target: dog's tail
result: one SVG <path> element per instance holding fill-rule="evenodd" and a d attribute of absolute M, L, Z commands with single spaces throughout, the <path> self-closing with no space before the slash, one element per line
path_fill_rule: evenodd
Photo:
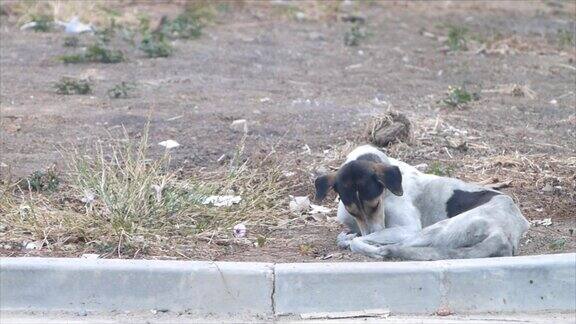
<path fill-rule="evenodd" d="M 424 261 L 428 261 L 450 259 L 459 259 L 480 258 L 504 256 L 509 256 L 513 255 L 513 249 L 510 243 L 500 235 L 492 235 L 475 245 L 470 247 L 452 248 L 429 246 L 412 246 L 392 245 L 380 247 L 381 255 L 387 258 L 397 258 L 405 260 Z"/>

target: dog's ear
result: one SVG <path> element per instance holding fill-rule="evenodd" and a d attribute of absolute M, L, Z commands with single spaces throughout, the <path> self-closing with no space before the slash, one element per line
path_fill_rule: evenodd
<path fill-rule="evenodd" d="M 380 164 L 376 166 L 375 171 L 378 181 L 382 183 L 382 185 L 394 194 L 398 196 L 403 196 L 402 179 L 402 175 L 399 168 L 396 166 L 389 166 Z"/>
<path fill-rule="evenodd" d="M 334 186 L 336 178 L 336 173 L 331 173 L 329 174 L 323 175 L 316 178 L 315 183 L 316 194 L 315 195 L 316 200 L 321 201 L 326 197 L 328 190 Z"/>

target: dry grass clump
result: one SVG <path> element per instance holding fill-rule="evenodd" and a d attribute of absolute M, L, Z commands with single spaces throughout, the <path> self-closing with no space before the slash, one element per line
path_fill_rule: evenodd
<path fill-rule="evenodd" d="M 368 124 L 366 131 L 366 138 L 369 142 L 381 147 L 385 147 L 391 144 L 399 142 L 409 142 L 412 136 L 411 129 L 411 123 L 405 115 L 395 112 L 388 112 L 372 119 Z"/>
<path fill-rule="evenodd" d="M 251 224 L 275 224 L 286 215 L 287 196 L 292 186 L 272 154 L 266 156 L 259 161 L 243 159 L 243 148 L 239 147 L 234 164 L 229 169 L 211 173 L 197 172 L 190 178 L 177 178 L 177 171 L 170 168 L 170 151 L 157 158 L 151 158 L 148 152 L 148 135 L 146 131 L 137 142 L 127 137 L 118 140 L 111 137 L 106 142 L 96 141 L 85 149 L 76 148 L 62 151 L 70 171 L 69 186 L 52 195 L 23 190 L 16 186 L 4 186 L 0 198 L 0 212 L 3 216 L 0 243 L 25 247 L 27 243 L 34 242 L 39 249 L 46 248 L 51 249 L 53 254 L 70 254 L 90 251 L 101 254 L 134 257 L 138 255 L 179 254 L 173 251 L 177 246 L 189 248 L 195 246 L 198 236 L 206 232 L 220 235 L 224 233 L 231 234 L 231 227 L 240 222 Z M 203 203 L 207 195 L 237 195 L 242 197 L 241 202 L 227 207 L 218 207 Z"/>

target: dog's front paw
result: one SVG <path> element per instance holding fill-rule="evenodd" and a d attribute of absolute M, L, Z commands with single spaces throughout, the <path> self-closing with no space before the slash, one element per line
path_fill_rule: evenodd
<path fill-rule="evenodd" d="M 378 256 L 384 259 L 389 259 L 393 257 L 392 251 L 394 247 L 392 246 L 387 246 L 386 245 L 378 247 L 377 252 Z"/>
<path fill-rule="evenodd" d="M 357 234 L 355 233 L 350 234 L 346 232 L 342 232 L 338 235 L 337 240 L 337 246 L 343 249 L 349 249 L 351 243 L 353 239 L 357 237 Z"/>

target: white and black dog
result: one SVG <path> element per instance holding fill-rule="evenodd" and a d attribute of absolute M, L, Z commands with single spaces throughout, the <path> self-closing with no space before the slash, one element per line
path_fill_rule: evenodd
<path fill-rule="evenodd" d="M 338 246 L 375 258 L 396 258 L 408 260 L 429 260 L 509 256 L 514 255 L 518 248 L 520 237 L 529 229 L 529 224 L 511 198 L 497 191 L 451 178 L 422 173 L 412 166 L 389 157 L 373 146 L 365 145 L 357 148 L 349 154 L 345 162 L 338 171 L 318 177 L 315 182 L 317 200 L 323 200 L 331 187 L 338 193 L 340 200 L 337 214 L 338 220 L 349 228 L 350 232 L 338 235 Z"/>

